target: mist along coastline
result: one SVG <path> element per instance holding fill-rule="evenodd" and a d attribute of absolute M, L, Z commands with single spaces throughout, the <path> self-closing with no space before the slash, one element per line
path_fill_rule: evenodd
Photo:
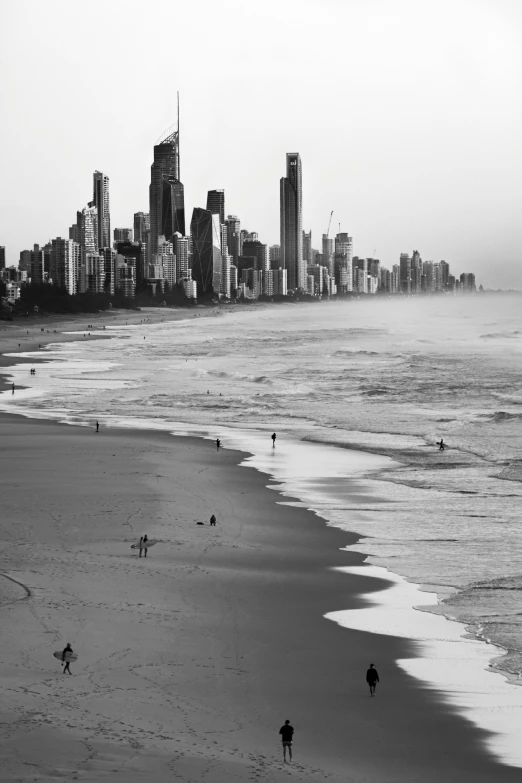
<path fill-rule="evenodd" d="M 489 761 L 485 768 L 481 760 L 481 753 L 475 750 L 469 752 L 469 758 L 466 757 L 466 747 L 469 749 L 471 746 L 468 739 L 463 739 L 459 728 L 455 739 L 459 744 L 459 760 L 453 754 L 454 752 L 453 746 L 446 744 L 446 737 L 453 736 L 454 729 L 446 735 L 441 727 L 446 721 L 457 721 L 459 727 L 464 726 L 466 731 L 464 732 L 468 737 L 474 737 L 472 744 L 477 743 L 480 734 L 468 725 L 468 722 L 460 718 L 456 718 L 451 709 L 442 702 L 438 706 L 435 703 L 437 700 L 429 689 L 426 689 L 418 682 L 411 682 L 411 679 L 402 672 L 400 667 L 395 667 L 391 670 L 386 666 L 386 679 L 389 680 L 389 685 L 386 686 L 386 692 L 390 694 L 388 720 L 384 716 L 381 708 L 381 701 L 378 701 L 381 712 L 379 718 L 380 725 L 386 723 L 385 734 L 386 738 L 382 738 L 388 755 L 384 754 L 379 759 L 367 758 L 372 756 L 372 747 L 377 740 L 375 734 L 376 728 L 371 717 L 365 712 L 367 705 L 365 701 L 361 701 L 361 698 L 366 699 L 366 693 L 361 686 L 361 694 L 359 694 L 359 684 L 350 681 L 354 678 L 352 673 L 367 665 L 368 662 L 364 656 L 377 657 L 382 660 L 383 656 L 387 659 L 404 660 L 414 657 L 418 646 L 414 642 L 408 642 L 407 640 L 397 640 L 389 637 L 378 637 L 378 642 L 375 641 L 375 638 L 370 634 L 362 634 L 358 631 L 350 634 L 350 631 L 340 629 L 342 634 L 346 634 L 346 637 L 342 636 L 337 637 L 339 640 L 340 650 L 334 653 L 328 640 L 331 638 L 324 629 L 324 625 L 334 625 L 326 622 L 317 624 L 317 636 L 322 640 L 322 644 L 326 645 L 324 648 L 316 649 L 314 645 L 313 655 L 315 661 L 309 660 L 311 653 L 307 648 L 302 632 L 292 631 L 297 634 L 293 646 L 290 640 L 283 644 L 284 655 L 283 660 L 285 662 L 285 673 L 290 659 L 296 656 L 299 663 L 302 663 L 302 668 L 299 667 L 301 677 L 298 689 L 296 683 L 296 692 L 292 694 L 293 699 L 297 699 L 297 691 L 300 689 L 301 694 L 299 699 L 306 702 L 306 710 L 302 706 L 299 709 L 301 731 L 305 731 L 303 737 L 313 737 L 313 741 L 306 739 L 307 751 L 311 754 L 302 758 L 308 758 L 308 764 L 312 766 L 320 763 L 323 765 L 321 769 L 334 769 L 336 774 L 352 774 L 353 778 L 357 779 L 357 775 L 372 775 L 375 780 L 390 779 L 389 776 L 385 777 L 385 762 L 389 763 L 390 758 L 393 757 L 400 768 L 401 779 L 417 779 L 421 772 L 425 778 L 428 773 L 423 766 L 425 762 L 427 766 L 427 761 L 430 757 L 427 748 L 423 744 L 430 733 L 436 732 L 440 738 L 443 747 L 451 747 L 451 751 L 447 751 L 455 766 L 453 773 L 440 768 L 440 764 L 437 770 L 438 775 L 444 773 L 444 779 L 453 779 L 450 775 L 456 773 L 457 768 L 469 770 L 469 774 L 473 774 L 474 779 L 493 780 L 493 775 L 498 776 L 499 774 L 503 780 L 502 775 L 508 775 L 505 779 L 511 779 L 508 775 L 511 771 L 507 767 L 497 767 L 493 761 Z M 74 531 L 70 530 L 70 522 L 64 522 L 61 518 L 59 528 L 50 534 L 49 541 L 56 541 L 56 533 L 59 532 L 58 540 L 64 535 L 64 530 L 69 537 L 68 544 L 78 550 L 79 547 L 84 554 L 82 555 L 93 554 L 100 558 L 108 557 L 104 554 L 105 550 L 110 549 L 111 554 L 108 556 L 113 559 L 108 570 L 115 570 L 115 560 L 122 555 L 118 554 L 114 548 L 121 541 L 121 535 L 118 537 L 118 531 L 111 531 L 108 542 L 106 537 L 108 532 L 99 528 L 104 518 L 104 512 L 99 511 L 100 518 L 96 520 L 96 513 L 88 511 L 91 518 L 87 521 L 90 526 L 92 524 L 96 529 L 97 539 L 92 531 L 86 531 L 87 525 L 74 524 Z M 248 548 L 253 548 L 264 562 L 268 554 L 263 549 L 271 543 L 277 549 L 277 562 L 281 565 L 281 571 L 272 564 L 268 566 L 265 564 L 265 568 L 270 568 L 270 578 L 276 578 L 281 586 L 282 593 L 285 597 L 291 593 L 291 586 L 288 585 L 289 576 L 286 573 L 287 571 L 286 560 L 289 558 L 291 562 L 298 555 L 290 551 L 296 548 L 296 540 L 290 536 L 285 542 L 277 542 L 277 540 L 267 536 L 265 514 L 261 513 L 263 519 L 263 533 L 261 542 L 255 536 L 253 541 L 247 538 L 245 541 L 244 536 L 247 535 L 242 531 L 245 524 L 251 527 L 253 523 L 249 519 L 254 513 L 253 509 L 248 502 L 246 507 L 243 507 L 243 515 L 245 520 L 249 520 L 246 524 L 242 516 L 238 523 L 241 529 L 241 531 L 233 541 L 234 546 L 239 547 L 242 555 L 243 545 L 246 543 Z M 316 597 L 315 602 L 310 598 L 311 603 L 300 605 L 299 596 L 305 598 L 308 595 L 307 590 L 310 591 L 311 585 L 309 584 L 305 587 L 304 584 L 300 584 L 293 603 L 290 601 L 291 608 L 290 615 L 297 613 L 300 621 L 310 627 L 310 622 L 312 621 L 309 615 L 309 607 L 316 606 L 318 601 L 322 602 L 322 615 L 333 611 L 347 609 L 351 605 L 356 608 L 364 605 L 364 602 L 361 604 L 358 597 L 360 594 L 368 592 L 369 579 L 359 580 L 356 586 L 354 585 L 351 588 L 344 582 L 338 581 L 335 591 L 332 591 L 331 599 L 325 600 L 325 597 Z M 258 601 L 263 601 L 256 590 L 256 585 L 253 584 L 256 580 L 246 567 L 241 559 L 231 564 L 228 561 L 225 567 L 222 562 L 222 553 L 219 554 L 217 564 L 212 560 L 212 563 L 209 563 L 209 572 L 214 580 L 213 585 L 220 585 L 218 574 L 223 575 L 223 568 L 229 577 L 235 580 L 235 588 L 240 584 L 241 590 L 246 590 L 249 593 L 251 599 L 255 596 L 255 601 L 252 602 L 252 605 L 256 606 Z M 405 697 L 405 692 L 415 694 L 415 699 L 422 699 L 422 712 L 430 714 L 430 722 L 429 728 L 425 725 L 419 728 L 419 733 L 425 736 L 416 736 L 417 727 L 414 730 L 413 726 L 418 720 L 416 710 L 420 708 L 420 702 L 418 702 L 411 709 L 407 708 L 404 715 L 405 722 L 402 726 L 404 736 L 410 736 L 407 749 L 406 746 L 401 745 L 401 743 L 390 729 L 395 720 L 393 719 L 392 700 L 396 703 L 400 698 L 401 710 L 403 706 L 404 699 L 408 700 L 409 696 Z M 339 546 L 332 546 L 324 543 L 320 545 L 323 548 L 323 555 L 313 567 L 310 565 L 312 572 L 309 571 L 306 575 L 304 565 L 301 563 L 292 570 L 295 579 L 294 571 L 297 569 L 302 574 L 303 579 L 306 581 L 316 582 L 318 570 L 322 573 L 321 562 L 325 563 L 325 567 L 330 567 L 335 565 L 345 565 L 344 561 L 336 562 L 336 558 L 355 557 L 359 560 L 349 562 L 355 565 L 361 562 L 360 555 L 354 555 L 353 553 L 341 553 L 340 555 L 337 551 L 341 546 L 346 546 L 347 541 L 352 547 L 356 545 L 356 539 L 352 535 L 351 542 L 344 538 Z M 311 695 L 307 690 L 303 692 L 303 682 L 309 682 L 307 673 L 309 672 L 312 680 L 312 671 L 315 672 L 314 664 L 320 668 L 323 665 L 327 670 L 331 664 L 331 660 L 339 660 L 339 668 L 334 665 L 334 672 L 332 672 L 332 680 L 325 694 L 321 694 L 320 700 L 325 712 L 323 714 L 315 703 L 317 697 L 316 688 L 319 688 L 319 680 L 312 689 Z M 350 747 L 346 756 L 339 757 L 339 748 L 343 748 L 343 752 L 346 752 L 346 733 L 348 724 L 348 733 L 351 733 L 353 738 L 356 736 L 361 743 L 360 731 L 358 733 L 354 723 L 363 716 L 363 720 L 370 733 L 370 736 L 366 737 L 367 745 L 364 745 L 364 737 L 362 748 L 356 751 L 355 748 Z M 181 557 L 180 551 L 177 550 L 174 561 L 171 559 L 172 549 L 166 545 L 162 554 L 157 549 L 154 552 L 154 562 L 162 558 L 160 568 L 166 571 L 178 565 L 185 569 L 185 572 L 194 566 L 190 563 L 180 564 L 178 560 Z M 248 765 L 250 762 L 240 755 L 239 756 L 234 752 L 227 755 L 226 754 L 221 753 L 220 759 L 214 759 L 216 780 L 220 779 L 218 775 L 223 774 L 223 770 L 229 767 L 222 767 L 229 764 L 234 768 L 238 763 L 242 769 L 244 764 Z M 36 428 L 29 438 L 41 439 L 44 433 L 50 433 L 57 428 L 57 432 L 64 432 L 64 428 L 49 424 L 43 425 L 36 422 L 24 422 L 16 417 L 16 426 L 21 432 L 27 431 L 25 428 L 30 426 Z M 149 433 L 141 437 L 135 434 L 111 432 L 108 452 L 112 451 L 112 446 L 118 441 L 118 437 L 124 439 L 123 442 L 128 443 L 132 438 L 138 438 L 141 445 L 144 439 L 148 441 L 151 437 L 154 441 L 161 438 L 159 434 L 152 435 Z M 242 476 L 246 472 L 240 468 L 235 468 L 235 465 L 237 464 L 238 454 L 233 452 L 235 461 L 233 465 L 229 465 L 229 468 L 234 467 L 233 473 L 237 478 L 226 478 L 227 496 L 230 494 L 230 486 L 240 487 L 244 493 L 245 478 Z M 305 522 L 308 531 L 308 527 L 314 526 L 314 533 L 318 538 L 317 541 L 326 541 L 328 539 L 324 537 L 331 535 L 332 528 L 324 528 L 322 521 L 310 515 L 310 521 Z M 190 769 L 198 769 L 201 757 L 196 754 L 196 757 L 186 753 L 187 749 L 184 747 L 182 757 L 183 761 L 179 760 L 182 769 L 184 763 L 188 764 Z M 186 439 L 182 439 L 181 443 L 178 439 L 173 439 L 177 444 L 176 449 L 179 448 L 178 461 L 175 462 L 175 472 L 177 473 L 180 469 L 179 460 L 184 462 L 187 457 Z M 250 737 L 249 741 L 251 743 L 252 753 L 259 753 L 260 740 L 252 721 L 249 725 L 249 731 L 247 733 Z M 281 665 L 280 659 L 277 658 L 277 648 L 279 647 L 279 639 L 269 643 L 274 669 Z M 162 524 L 160 519 L 160 525 L 163 524 L 163 531 L 151 530 L 149 527 L 149 535 L 154 534 L 155 537 L 161 535 L 161 532 L 165 531 L 165 537 L 168 542 L 167 535 L 172 540 L 172 526 L 164 522 Z M 308 514 L 303 509 L 293 509 L 295 525 L 302 525 L 303 516 L 308 520 Z M 328 734 L 328 738 L 316 741 L 316 734 L 319 730 L 315 724 L 318 714 L 322 720 L 322 729 Z M 120 483 L 125 483 L 125 476 L 122 467 L 119 465 L 122 446 L 115 447 L 114 451 L 118 455 L 118 480 Z M 90 431 L 80 435 L 76 433 L 76 427 L 73 433 L 66 436 L 74 439 L 75 437 L 81 437 L 81 449 L 86 448 L 84 444 L 90 444 L 91 441 L 84 440 L 92 434 Z M 161 462 L 161 470 L 159 470 L 155 480 L 153 486 L 161 485 L 162 474 L 165 472 L 163 461 Z M 269 629 L 256 627 L 254 636 L 258 640 L 260 635 L 263 636 L 269 634 Z M 279 514 L 285 515 L 287 511 L 291 510 L 286 507 L 277 506 L 278 526 L 282 525 Z M 179 534 L 176 527 L 176 547 L 182 550 L 177 539 L 181 536 L 187 534 L 187 528 L 181 527 Z M 98 487 L 98 476 L 94 477 L 89 466 L 89 485 Z M 194 500 L 187 500 L 185 507 L 188 517 L 193 513 Z M 349 719 L 346 714 L 347 709 L 347 702 L 358 705 Z M 362 636 L 371 638 L 369 646 L 359 647 L 359 641 Z M 412 754 L 409 745 L 413 736 L 418 747 L 418 758 L 417 751 Z M 205 457 L 210 456 L 210 451 L 208 451 L 208 444 L 203 445 L 197 441 L 193 442 L 203 449 Z M 282 689 L 285 693 L 293 693 L 291 687 L 287 684 L 278 684 L 278 689 Z M 305 549 L 304 541 L 301 541 L 303 534 L 299 528 L 299 547 L 300 547 L 299 555 L 303 554 L 302 549 Z M 307 716 L 306 719 L 301 717 L 303 711 L 309 712 L 313 704 L 315 717 Z M 269 724 L 267 720 L 262 730 L 269 743 Z M 112 469 L 112 460 L 115 458 L 107 453 L 107 463 L 104 468 Z M 161 455 L 156 455 L 153 447 L 148 443 L 147 448 L 149 451 L 149 455 L 154 454 L 154 459 L 160 459 Z M 128 730 L 129 732 L 133 731 L 138 735 L 144 731 L 140 725 Z M 89 541 L 80 541 L 79 538 L 82 538 L 79 536 L 78 530 L 83 530 Z M 251 669 L 250 676 L 256 679 L 259 678 L 259 666 L 253 672 Z M 16 441 L 20 440 L 21 435 L 13 433 L 13 448 L 16 448 Z M 100 601 L 100 606 L 103 603 L 101 595 L 98 595 L 100 589 L 98 586 L 96 599 L 92 599 L 94 605 L 95 601 Z M 183 484 L 179 479 L 176 480 L 176 505 L 178 505 L 177 493 L 181 484 Z M 13 526 L 16 530 L 23 529 L 25 523 L 22 521 Z M 88 623 L 95 622 L 91 615 L 94 614 L 93 606 L 90 606 L 90 611 Z M 360 530 L 361 519 L 358 518 L 352 529 Z M 232 691 L 235 693 L 226 695 L 228 699 L 239 698 L 236 696 L 234 686 L 232 685 Z M 227 515 L 230 512 L 228 503 L 233 502 L 229 499 L 224 498 Z M 170 492 L 172 496 L 172 489 L 161 488 L 160 495 L 163 497 L 163 492 L 166 491 L 168 497 Z M 273 762 L 263 760 L 259 761 L 263 769 L 266 769 L 266 765 Z M 245 613 L 240 615 L 242 622 L 248 625 L 245 618 L 248 610 L 245 608 Z M 73 516 L 80 516 L 87 513 L 75 509 Z M 198 547 L 198 539 L 191 539 L 191 546 Z M 228 598 L 235 602 L 237 597 L 234 591 L 231 596 L 229 593 Z M 353 646 L 358 649 L 350 650 L 349 655 L 345 649 L 348 643 L 351 648 Z M 123 500 L 128 483 L 121 487 Z M 280 772 L 275 767 L 269 766 L 275 776 Z M 37 666 L 40 666 L 41 670 L 46 671 L 46 667 L 39 660 Z M 121 587 L 111 585 L 110 589 L 114 591 L 115 588 L 117 594 Z M 85 730 L 87 723 L 83 723 L 78 727 L 78 730 Z M 261 507 L 266 508 L 266 502 L 264 498 L 260 500 Z M 170 445 L 160 447 L 164 450 L 167 448 L 169 451 L 175 447 Z M 143 449 L 142 445 L 134 447 L 135 453 Z M 52 435 L 61 443 L 62 435 Z M 282 619 L 282 622 L 287 622 L 288 610 Z M 14 552 L 16 548 L 9 546 L 7 552 Z M 25 567 L 28 564 L 19 562 L 16 566 L 18 568 L 23 565 Z M 396 643 L 399 647 L 393 653 L 391 651 Z M 144 509 L 144 501 L 139 501 L 140 508 Z M 52 558 L 56 557 L 53 549 L 49 555 Z M 257 563 L 254 570 L 258 573 L 260 566 Z M 355 498 L 352 501 L 352 506 L 358 506 Z M 62 568 L 67 572 L 68 568 L 72 567 L 70 564 Z M 163 617 L 162 622 L 167 622 L 168 625 L 172 618 L 166 620 Z M 338 530 L 336 533 L 343 536 L 348 536 L 347 533 L 340 533 Z M 141 474 L 142 470 L 140 468 L 133 475 Z M 96 583 L 99 582 L 99 573 L 96 573 Z M 206 475 L 209 469 L 207 464 L 204 469 Z M 65 556 L 60 552 L 60 563 Z M 147 730 L 156 733 L 156 727 Z M 216 487 L 216 483 L 212 484 L 212 493 Z M 261 484 L 264 486 L 266 479 L 261 479 Z M 280 532 L 280 527 L 270 533 Z M 56 714 L 56 719 L 59 724 L 61 719 Z M 40 561 L 43 558 L 42 554 L 37 555 Z M 277 595 L 273 596 L 273 601 L 277 602 Z M 306 767 L 306 773 L 310 774 L 309 767 Z M 270 501 L 273 507 L 274 501 L 272 496 Z M 174 741 L 175 732 L 171 736 L 171 740 Z M 309 562 L 311 553 L 306 554 Z M 49 585 L 46 583 L 45 590 L 49 590 Z M 245 634 L 246 639 L 249 639 L 249 632 Z M 95 441 L 92 447 L 98 449 Z M 128 580 L 129 572 L 125 575 L 125 579 Z M 477 770 L 478 766 L 482 767 L 480 773 Z M 77 442 L 74 447 L 74 453 L 76 453 Z M 219 542 L 221 550 L 224 542 Z M 286 575 L 284 579 L 281 573 L 284 571 Z M 201 664 L 202 669 L 209 664 Z M 85 564 L 82 562 L 82 570 L 85 569 Z M 53 570 L 56 572 L 56 564 L 53 565 Z M 207 755 L 203 754 L 206 759 L 210 753 L 209 750 Z M 294 724 L 299 722 L 293 717 Z M 248 492 L 250 493 L 250 475 Z M 201 487 L 198 486 L 198 493 L 201 492 Z M 214 501 L 209 499 L 208 501 L 210 505 Z M 221 533 L 221 526 L 218 524 L 219 532 Z M 210 557 L 210 555 L 204 554 L 204 558 Z M 39 561 L 39 570 L 43 570 Z M 141 529 L 134 532 L 141 534 Z M 343 575 L 343 580 L 347 580 L 346 575 Z M 178 661 L 176 664 L 178 666 L 183 665 Z M 166 517 L 169 511 L 163 512 Z M 74 539 L 73 535 L 79 536 L 79 538 Z M 367 549 L 359 544 L 359 548 Z M 190 674 L 194 677 L 198 672 Z M 243 709 L 247 711 L 243 701 Z M 193 716 L 193 720 L 201 720 Z M 65 428 L 65 431 L 70 432 L 69 428 Z M 128 611 L 127 606 L 122 611 Z M 243 625 L 240 623 L 239 627 L 243 629 Z M 382 699 L 384 694 L 378 694 Z M 400 762 L 397 762 L 397 757 L 400 757 Z M 315 745 L 317 749 L 315 752 L 313 746 Z M 144 750 L 144 757 L 148 751 Z M 100 752 L 100 759 L 104 752 Z M 7 421 L 11 420 L 12 417 L 8 417 Z M 253 473 L 252 471 L 246 471 L 249 474 Z M 34 534 L 34 529 L 31 531 L 31 535 Z M 152 590 L 152 587 L 143 589 Z M 379 731 L 384 731 L 384 728 L 380 728 Z M 353 728 L 353 732 L 350 732 L 350 727 Z M 140 743 L 139 737 L 135 740 Z M 176 644 L 178 640 L 176 631 Z M 323 749 L 320 753 L 319 748 L 322 747 Z M 118 655 L 117 651 L 114 652 L 114 655 Z M 269 671 L 266 676 L 271 676 Z M 247 682 L 250 678 L 246 675 Z M 226 707 L 230 708 L 231 702 Z M 76 488 L 80 490 L 81 495 L 81 487 Z M 91 502 L 90 497 L 87 504 Z M 220 513 L 218 513 L 218 519 L 220 518 Z M 207 698 L 207 693 L 205 692 L 205 698 Z M 215 457 L 212 450 L 212 457 Z M 64 502 L 65 508 L 68 505 Z M 34 558 L 34 554 L 31 555 L 31 558 Z M 338 573 L 337 576 L 339 580 L 340 576 Z M 272 632 L 275 632 L 275 628 L 272 629 Z M 106 687 L 106 683 L 103 684 L 103 687 Z M 2 423 L 2 427 L 7 426 Z M 104 433 L 104 438 L 108 433 Z M 143 523 L 138 522 L 138 526 Z M 150 336 L 147 334 L 147 340 Z M 357 495 L 357 492 L 351 493 Z M 236 498 L 233 501 L 236 504 Z M 286 522 L 284 522 L 286 531 Z M 187 542 L 181 542 L 186 545 Z M 108 575 L 102 578 L 108 578 Z M 198 596 L 204 602 L 204 599 Z M 346 638 L 346 641 L 340 642 Z M 85 643 L 82 642 L 82 648 Z M 175 701 L 175 695 L 172 696 Z M 330 704 L 328 700 L 332 699 Z M 57 713 L 60 711 L 57 707 Z M 382 739 L 379 735 L 379 741 Z M 222 452 L 223 455 L 228 453 Z M 81 582 L 89 581 L 88 579 Z M 263 589 L 267 586 L 264 584 Z M 169 456 L 169 464 L 170 464 L 170 456 Z M 272 514 L 270 511 L 270 519 Z M 175 623 L 171 627 L 175 627 Z M 392 686 L 392 682 L 396 683 Z M 222 758 L 225 754 L 226 758 Z M 46 531 L 49 535 L 49 530 Z M 335 539 L 330 538 L 330 541 Z M 368 539 L 364 542 L 365 545 Z M 352 597 L 350 600 L 349 597 L 351 595 Z M 216 600 L 215 595 L 213 600 Z M 82 611 L 87 611 L 85 608 Z M 300 644 L 299 639 L 302 639 Z M 318 641 L 317 646 L 320 646 Z M 244 728 L 241 731 L 244 733 Z M 473 757 L 473 762 L 470 757 Z M 47 453 L 47 446 L 46 446 L 46 453 Z M 128 583 L 126 582 L 128 590 Z M 278 627 L 277 632 L 280 630 Z M 306 536 L 308 538 L 308 532 Z M 72 618 L 69 621 L 72 622 Z M 208 703 L 206 709 L 208 709 Z"/>

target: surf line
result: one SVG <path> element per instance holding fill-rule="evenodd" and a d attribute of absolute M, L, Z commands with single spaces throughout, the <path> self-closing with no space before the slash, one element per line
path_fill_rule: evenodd
<path fill-rule="evenodd" d="M 6 606 L 23 600 L 27 600 L 32 597 L 32 591 L 23 583 L 11 577 L 4 573 L 0 573 L 0 576 L 5 578 L 10 581 L 19 586 L 22 587 L 26 594 L 26 595 L 21 598 L 16 599 L 12 601 L 8 601 L 0 604 L 0 606 Z"/>

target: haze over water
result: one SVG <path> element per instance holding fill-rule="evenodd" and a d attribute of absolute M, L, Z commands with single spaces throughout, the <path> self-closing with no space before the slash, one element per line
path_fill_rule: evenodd
<path fill-rule="evenodd" d="M 116 339 L 58 345 L 45 352 L 52 363 L 38 367 L 37 377 L 29 379 L 26 364 L 13 372 L 15 382 L 40 388 L 37 396 L 2 394 L 3 405 L 77 421 L 152 420 L 202 426 L 210 433 L 218 428 L 257 429 L 267 436 L 275 429 L 281 442 L 288 431 L 298 438 L 389 455 L 400 463 L 365 480 L 375 497 L 362 498 L 355 525 L 352 502 L 339 481 L 320 480 L 312 490 L 321 496 L 328 520 L 369 537 L 355 547 L 370 554 L 370 561 L 436 591 L 445 601 L 431 608 L 470 625 L 470 630 L 512 651 L 497 664 L 516 676 L 522 674 L 522 533 L 519 510 L 522 493 L 522 334 L 518 297 L 478 296 L 474 297 L 361 301 L 315 305 L 231 308 L 226 314 L 198 318 L 189 310 L 186 321 L 118 329 Z M 442 435 L 448 447 L 443 453 L 435 445 Z"/>

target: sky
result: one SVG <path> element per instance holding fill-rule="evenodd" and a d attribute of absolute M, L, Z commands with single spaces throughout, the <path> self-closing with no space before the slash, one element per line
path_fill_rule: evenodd
<path fill-rule="evenodd" d="M 1 0 L 0 5 L 0 117 L 0 245 L 6 245 L 7 264 L 17 263 L 21 250 L 67 234 L 77 212 L 92 199 L 92 173 L 97 169 L 110 176 L 111 227 L 132 227 L 134 211 L 148 211 L 148 190 L 154 143 L 176 120 L 176 92 L 180 91 L 181 169 L 188 223 L 194 206 L 205 206 L 208 189 L 225 188 L 226 212 L 240 216 L 241 225 L 269 244 L 279 243 L 279 179 L 285 175 L 285 152 L 300 152 L 303 170 L 303 229 L 312 230 L 313 246 L 318 249 L 333 209 L 331 234 L 347 230 L 353 237 L 355 255 L 377 257 L 390 269 L 402 252 L 420 251 L 423 260 L 447 260 L 453 273 L 474 272 L 485 287 L 522 288 L 522 2 L 518 0 L 243 0 L 147 0 L 63 0 Z"/>

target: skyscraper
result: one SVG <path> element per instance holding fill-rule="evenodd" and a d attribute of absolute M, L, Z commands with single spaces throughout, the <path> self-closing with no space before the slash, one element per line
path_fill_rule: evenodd
<path fill-rule="evenodd" d="M 167 240 L 172 241 L 173 235 L 176 231 L 185 235 L 184 198 L 183 186 L 180 180 L 179 129 L 179 99 L 178 101 L 178 122 L 177 129 L 170 128 L 163 137 L 154 147 L 154 159 L 151 169 L 151 182 L 149 190 L 150 215 L 149 260 L 152 260 L 152 256 L 158 253 L 158 238 L 163 235 Z"/>
<path fill-rule="evenodd" d="M 6 261 L 5 246 L 0 246 L 0 269 L 5 269 L 6 265 Z"/>
<path fill-rule="evenodd" d="M 68 294 L 76 294 L 80 257 L 80 247 L 74 240 L 58 238 L 52 240 L 50 264 L 50 275 L 54 284 L 66 290 Z"/>
<path fill-rule="evenodd" d="M 206 209 L 213 214 L 219 214 L 220 224 L 225 224 L 225 194 L 224 189 L 208 190 L 207 197 L 207 204 Z"/>
<path fill-rule="evenodd" d="M 306 261 L 308 265 L 312 265 L 314 263 L 313 259 L 312 250 L 312 234 L 311 230 L 307 234 L 303 229 L 303 257 Z"/>
<path fill-rule="evenodd" d="M 401 253 L 400 258 L 400 291 L 407 294 L 411 294 L 411 257 L 406 253 Z"/>
<path fill-rule="evenodd" d="M 109 185 L 109 177 L 98 171 L 95 171 L 93 177 L 93 200 L 91 206 L 96 207 L 98 214 L 97 236 L 96 245 L 96 251 L 101 248 L 110 247 L 111 243 L 110 216 Z"/>
<path fill-rule="evenodd" d="M 114 241 L 116 242 L 125 241 L 132 242 L 133 238 L 132 236 L 133 232 L 131 228 L 114 228 Z"/>
<path fill-rule="evenodd" d="M 322 264 L 327 267 L 329 273 L 332 277 L 334 274 L 334 239 L 329 237 L 328 234 L 322 234 Z"/>
<path fill-rule="evenodd" d="M 228 233 L 228 250 L 233 259 L 233 263 L 236 264 L 238 258 L 242 253 L 242 239 L 241 234 L 240 221 L 238 217 L 234 215 L 229 215 L 226 221 Z"/>
<path fill-rule="evenodd" d="M 79 214 L 80 224 L 79 239 L 81 247 L 85 252 L 94 253 L 98 252 L 99 230 L 99 224 L 97 208 L 94 206 L 87 206 Z M 110 247 L 110 240 L 107 244 L 102 247 Z"/>
<path fill-rule="evenodd" d="M 244 256 L 255 257 L 254 268 L 255 270 L 268 271 L 270 265 L 269 264 L 268 249 L 267 245 L 257 241 L 245 241 L 243 244 L 243 252 Z"/>
<path fill-rule="evenodd" d="M 286 153 L 286 176 L 280 179 L 280 212 L 281 266 L 287 270 L 288 289 L 306 288 L 303 276 L 307 269 L 303 270 L 302 225 L 302 167 L 299 153 Z"/>
<path fill-rule="evenodd" d="M 150 218 L 149 213 L 139 212 L 134 213 L 134 241 L 141 244 L 147 241 L 150 228 Z"/>
<path fill-rule="evenodd" d="M 222 259 L 221 250 L 221 236 L 219 216 L 201 208 L 194 208 L 191 221 L 192 255 L 192 277 L 196 281 L 198 289 L 198 297 L 203 294 L 208 294 L 212 292 L 219 293 L 221 289 Z"/>

